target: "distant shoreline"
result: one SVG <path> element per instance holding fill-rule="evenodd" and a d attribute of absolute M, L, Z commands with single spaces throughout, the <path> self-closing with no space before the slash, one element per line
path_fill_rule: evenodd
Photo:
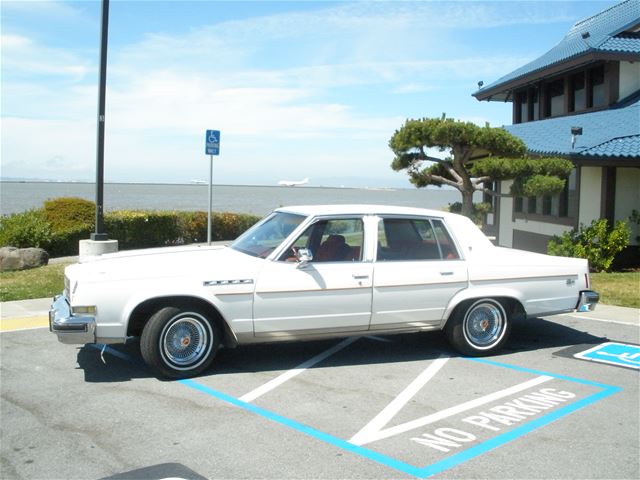
<path fill-rule="evenodd" d="M 253 187 L 283 189 L 330 189 L 343 190 L 347 189 L 356 190 L 381 191 L 413 190 L 416 188 L 406 187 L 356 187 L 342 186 L 338 187 L 334 186 L 314 185 L 293 186 L 273 185 L 251 184 L 222 184 L 214 183 L 213 186 L 226 187 Z M 84 181 L 65 181 L 43 180 L 0 180 L 0 184 L 60 184 L 83 185 L 92 185 L 96 182 Z M 178 186 L 208 187 L 208 183 L 195 183 L 145 182 L 105 182 L 105 185 L 155 185 Z"/>

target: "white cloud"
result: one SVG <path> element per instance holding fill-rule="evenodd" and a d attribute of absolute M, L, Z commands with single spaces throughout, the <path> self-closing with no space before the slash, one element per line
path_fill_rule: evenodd
<path fill-rule="evenodd" d="M 0 37 L 0 44 L 2 48 L 2 64 L 3 76 L 9 74 L 11 78 L 20 75 L 38 76 L 53 75 L 65 77 L 72 81 L 82 81 L 87 74 L 93 71 L 93 66 L 91 61 L 66 49 L 50 47 L 37 42 L 25 36 L 3 33 Z"/>
<path fill-rule="evenodd" d="M 479 79 L 493 79 L 522 64 L 522 56 L 447 57 L 445 43 L 460 29 L 556 20 L 564 15 L 560 13 L 552 19 L 535 4 L 475 3 L 452 3 L 359 2 L 334 7 L 225 22 L 197 28 L 181 34 L 145 33 L 140 41 L 110 50 L 107 99 L 107 177 L 113 180 L 184 181 L 201 176 L 204 129 L 223 129 L 223 161 L 220 167 L 221 178 L 233 181 L 253 171 L 257 182 L 266 175 L 261 168 L 269 163 L 269 175 L 284 177 L 295 164 L 313 176 L 327 176 L 327 171 L 356 176 L 364 171 L 382 175 L 389 171 L 388 137 L 405 120 L 404 111 L 384 108 L 382 104 L 414 96 L 427 105 L 430 92 L 448 89 L 457 84 L 468 97 Z M 33 36 L 4 33 L 2 37 L 2 70 L 11 74 L 3 80 L 2 175 L 80 179 L 91 178 L 95 156 L 97 78 L 95 49 L 87 56 L 79 50 L 49 46 Z M 84 16 L 82 12 L 63 3 L 46 4 L 61 17 Z M 375 91 L 368 105 L 359 104 L 348 92 Z M 484 125 L 484 119 L 470 112 L 465 117 Z"/>

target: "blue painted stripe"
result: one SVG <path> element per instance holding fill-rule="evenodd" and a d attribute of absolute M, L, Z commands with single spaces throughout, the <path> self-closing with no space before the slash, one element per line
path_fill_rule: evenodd
<path fill-rule="evenodd" d="M 406 463 L 371 450 L 358 446 L 309 426 L 254 405 L 240 400 L 236 398 L 208 387 L 200 384 L 192 380 L 180 380 L 179 383 L 199 391 L 213 397 L 261 416 L 267 419 L 283 425 L 342 449 L 359 455 L 374 461 L 385 466 L 417 477 L 421 476 L 421 469 Z"/>
<path fill-rule="evenodd" d="M 603 389 L 598 392 L 520 426 L 449 457 L 425 467 L 417 467 L 374 451 L 358 446 L 309 426 L 246 402 L 198 383 L 192 380 L 181 380 L 179 383 L 218 399 L 310 436 L 324 442 L 374 461 L 389 468 L 420 478 L 425 478 L 446 471 L 503 445 L 576 411 L 623 390 L 619 387 L 612 386 L 577 378 L 502 363 L 482 358 L 462 357 L 463 359 L 485 364 L 537 375 L 544 375 L 559 379 Z"/>
<path fill-rule="evenodd" d="M 493 361 L 485 358 L 465 357 L 460 357 L 464 359 L 485 364 L 506 368 L 522 372 L 535 374 L 536 375 L 543 375 L 550 376 L 557 379 L 569 381 L 580 384 L 582 384 L 599 388 L 604 389 L 612 388 L 612 386 L 588 380 L 576 378 L 564 375 L 551 373 L 533 369 Z"/>

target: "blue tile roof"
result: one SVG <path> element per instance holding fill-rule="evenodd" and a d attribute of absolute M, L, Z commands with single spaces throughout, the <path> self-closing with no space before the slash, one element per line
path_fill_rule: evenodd
<path fill-rule="evenodd" d="M 500 85 L 583 54 L 595 52 L 607 52 L 640 53 L 640 40 L 633 35 L 622 33 L 640 22 L 640 0 L 626 0 L 582 21 L 577 22 L 557 45 L 540 57 L 508 74 L 479 90 L 476 94 L 488 89 L 496 88 Z"/>
<path fill-rule="evenodd" d="M 524 141 L 529 151 L 536 154 L 570 156 L 579 158 L 584 157 L 614 157 L 637 158 L 640 163 L 640 100 L 637 100 L 629 105 L 611 109 L 575 115 L 517 124 L 504 127 L 508 131 Z M 576 142 L 573 149 L 571 143 L 571 127 L 582 127 L 583 131 L 582 135 L 576 136 Z"/>
<path fill-rule="evenodd" d="M 640 52 L 640 37 L 634 36 L 622 36 L 612 37 L 606 40 L 600 45 L 599 49 L 603 51 L 634 53 Z"/>

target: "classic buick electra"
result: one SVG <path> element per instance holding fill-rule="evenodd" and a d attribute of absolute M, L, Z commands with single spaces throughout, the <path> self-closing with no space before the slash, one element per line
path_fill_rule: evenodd
<path fill-rule="evenodd" d="M 490 355 L 506 344 L 513 318 L 546 316 L 565 312 L 594 310 L 600 296 L 590 289 L 588 262 L 582 259 L 556 257 L 494 246 L 468 218 L 459 215 L 424 209 L 369 205 L 279 207 L 227 246 L 185 246 L 121 252 L 89 258 L 65 268 L 65 292 L 55 298 L 50 313 L 50 329 L 63 344 L 123 343 L 130 337 L 140 337 L 141 356 L 159 377 L 184 378 L 197 375 L 210 367 L 219 348 L 241 344 L 442 330 L 457 351 L 470 356 Z"/>

